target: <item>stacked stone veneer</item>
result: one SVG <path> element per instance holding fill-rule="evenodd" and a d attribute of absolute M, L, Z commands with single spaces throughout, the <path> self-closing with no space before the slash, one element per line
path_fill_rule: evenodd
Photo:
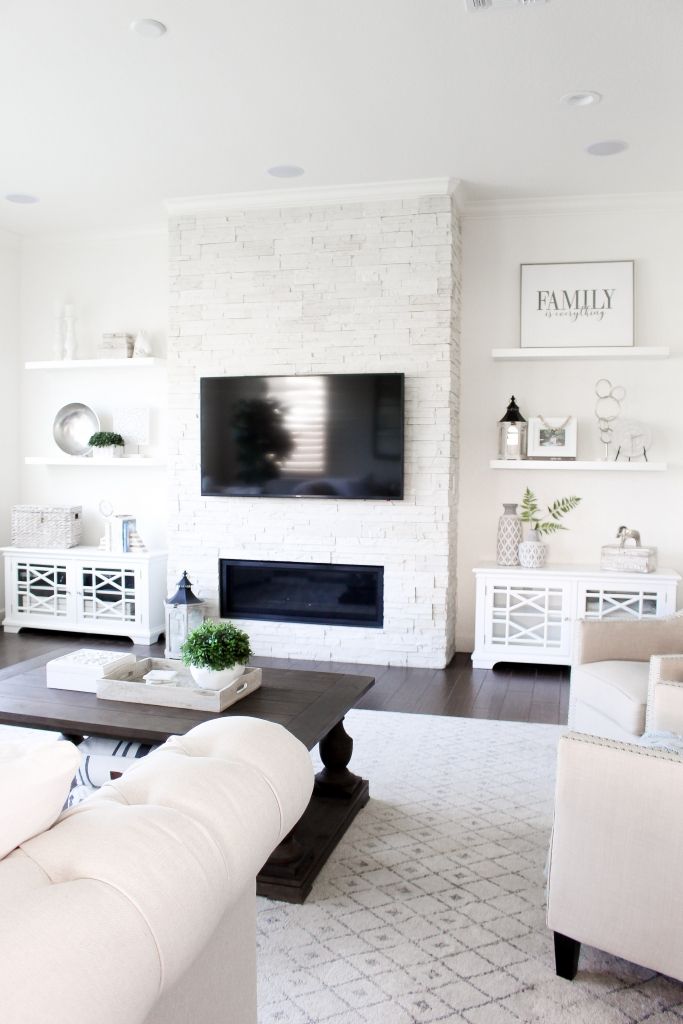
<path fill-rule="evenodd" d="M 447 663 L 454 650 L 460 246 L 458 217 L 450 195 L 423 195 L 374 201 L 278 208 L 205 210 L 172 218 L 169 357 L 170 481 L 169 586 L 185 568 L 217 615 L 218 557 L 384 565 L 384 629 L 247 621 L 256 654 L 298 658 L 439 667 Z M 401 501 L 202 497 L 200 493 L 199 382 L 201 376 L 338 373 L 403 372 L 406 377 L 405 495 Z"/>

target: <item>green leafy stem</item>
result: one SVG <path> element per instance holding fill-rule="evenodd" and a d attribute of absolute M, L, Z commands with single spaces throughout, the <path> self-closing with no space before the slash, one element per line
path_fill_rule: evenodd
<path fill-rule="evenodd" d="M 541 535 L 549 535 L 568 528 L 559 521 L 566 515 L 580 504 L 581 498 L 576 496 L 570 496 L 558 499 L 547 507 L 548 520 L 544 518 L 545 513 L 541 511 L 536 496 L 527 486 L 525 490 L 521 504 L 520 518 Z"/>

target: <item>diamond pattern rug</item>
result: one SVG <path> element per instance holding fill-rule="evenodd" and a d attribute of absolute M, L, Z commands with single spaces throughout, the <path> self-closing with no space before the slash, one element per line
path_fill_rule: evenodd
<path fill-rule="evenodd" d="M 681 1024 L 683 1020 L 683 984 L 584 946 L 576 982 L 569 983 L 555 976 L 551 935 L 545 925 L 545 866 L 552 819 L 555 754 L 561 727 L 352 710 L 345 723 L 356 744 L 350 768 L 370 779 L 371 799 L 334 852 L 303 907 L 259 899 L 259 1024 L 491 1024 L 518 1024 L 521 1020 L 554 1024 Z"/>

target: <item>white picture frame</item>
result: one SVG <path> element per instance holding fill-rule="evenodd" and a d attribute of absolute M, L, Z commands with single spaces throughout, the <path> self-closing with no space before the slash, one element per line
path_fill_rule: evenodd
<path fill-rule="evenodd" d="M 122 435 L 126 445 L 135 446 L 142 446 L 150 444 L 150 410 L 146 407 L 115 407 L 112 411 L 113 429 Z"/>
<path fill-rule="evenodd" d="M 520 347 L 527 348 L 625 347 L 634 345 L 634 260 L 560 263 L 522 264 L 520 268 Z"/>
<path fill-rule="evenodd" d="M 528 424 L 527 449 L 527 459 L 538 459 L 575 460 L 577 456 L 577 418 L 573 416 L 554 417 L 550 416 L 529 417 Z"/>

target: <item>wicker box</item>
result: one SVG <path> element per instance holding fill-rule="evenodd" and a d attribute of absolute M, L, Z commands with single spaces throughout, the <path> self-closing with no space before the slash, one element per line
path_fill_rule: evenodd
<path fill-rule="evenodd" d="M 656 570 L 656 548 L 627 546 L 621 547 L 617 545 L 606 545 L 601 548 L 601 569 L 623 572 L 631 572 L 648 573 Z"/>
<path fill-rule="evenodd" d="M 76 546 L 80 543 L 82 534 L 82 506 L 67 507 L 62 506 L 16 505 L 11 509 L 11 542 L 13 546 L 20 547 L 47 548 L 68 548 Z"/>
<path fill-rule="evenodd" d="M 106 333 L 102 335 L 102 342 L 101 347 L 102 355 L 107 358 L 131 358 L 133 355 L 135 339 L 134 335 L 123 332 L 117 333 Z"/>

